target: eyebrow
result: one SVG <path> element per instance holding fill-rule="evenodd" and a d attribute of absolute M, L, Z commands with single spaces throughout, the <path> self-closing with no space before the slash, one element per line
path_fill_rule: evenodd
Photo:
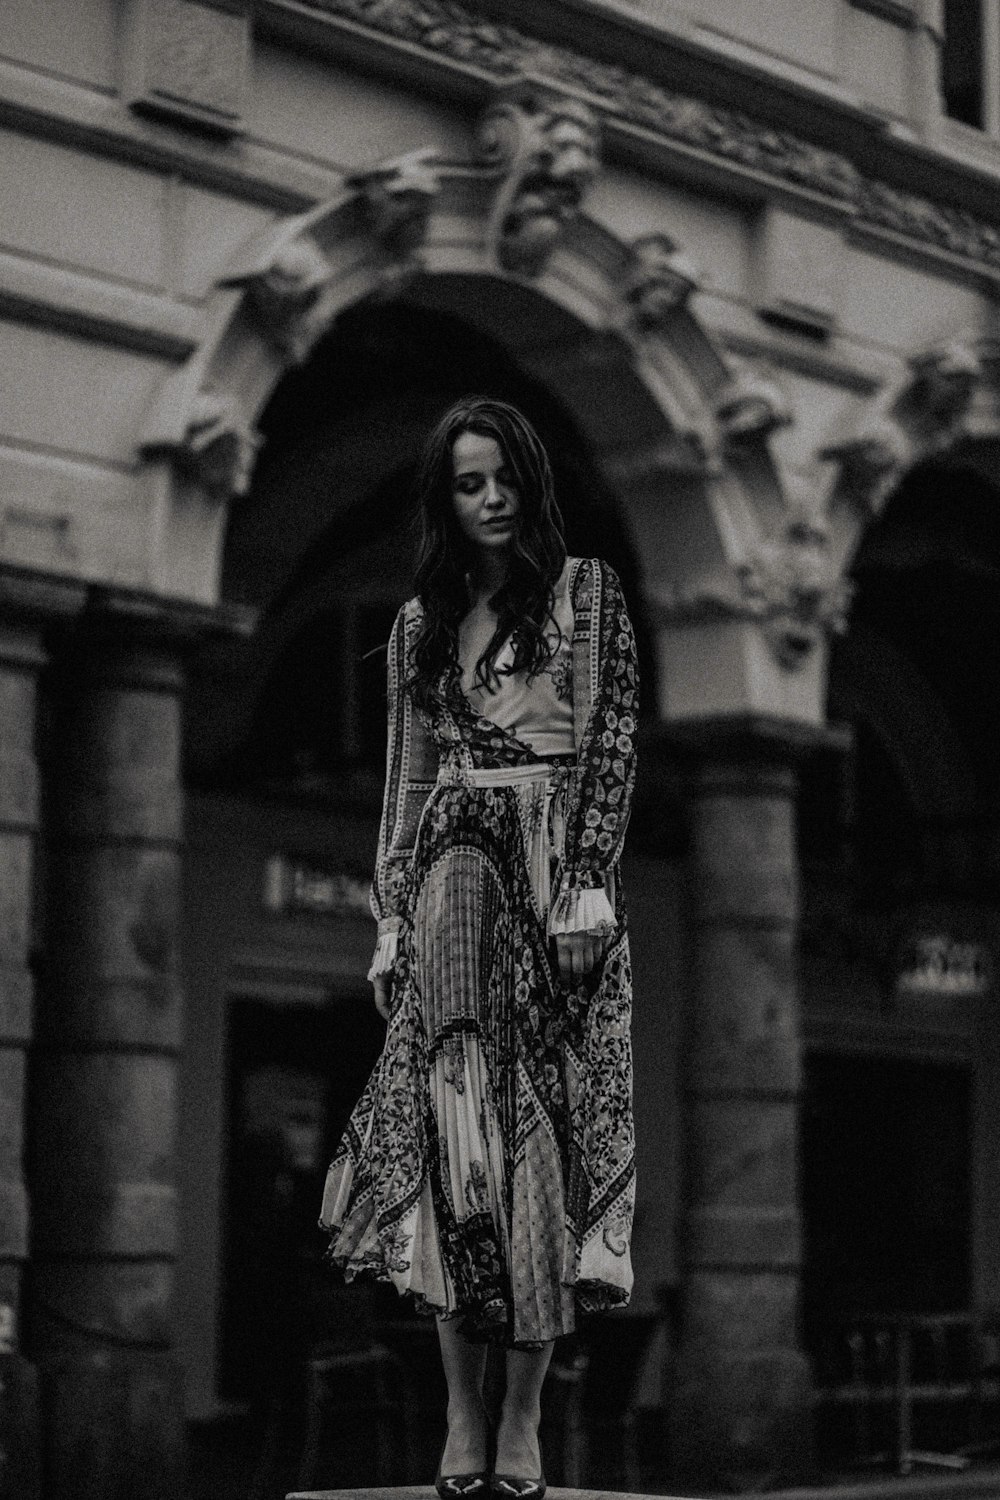
<path fill-rule="evenodd" d="M 475 475 L 480 475 L 485 472 L 484 466 L 471 461 L 461 467 L 454 468 L 453 479 Z M 497 469 L 498 474 L 507 471 L 513 475 L 513 467 L 507 461 L 503 461 Z"/>

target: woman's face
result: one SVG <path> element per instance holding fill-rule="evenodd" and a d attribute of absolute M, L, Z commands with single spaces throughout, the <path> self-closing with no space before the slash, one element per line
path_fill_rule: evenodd
<path fill-rule="evenodd" d="M 521 499 L 513 474 L 495 438 L 467 431 L 457 436 L 452 451 L 452 495 L 455 514 L 463 537 L 476 550 L 487 553 L 505 550 L 511 545 L 517 529 Z"/>

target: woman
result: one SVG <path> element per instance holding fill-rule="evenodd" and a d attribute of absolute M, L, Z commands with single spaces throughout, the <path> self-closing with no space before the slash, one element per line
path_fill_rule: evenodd
<path fill-rule="evenodd" d="M 634 778 L 637 679 L 633 633 L 616 575 L 597 560 L 567 559 L 548 460 L 536 434 L 518 410 L 498 401 L 468 398 L 447 412 L 428 441 L 420 479 L 423 537 L 414 598 L 399 611 L 389 646 L 387 775 L 373 902 L 380 934 L 369 978 L 388 1026 L 385 1047 L 329 1171 L 320 1224 L 331 1233 L 330 1257 L 350 1275 L 366 1272 L 387 1280 L 435 1314 L 448 1387 L 448 1435 L 436 1483 L 442 1497 L 485 1492 L 536 1500 L 545 1492 L 538 1447 L 540 1393 L 555 1337 L 573 1330 L 576 1313 L 626 1304 L 632 1282 L 629 1243 L 634 1187 L 630 1040 L 631 981 L 619 865 Z M 487 1341 L 506 1344 L 506 1387 L 491 1479 L 483 1382 Z"/>

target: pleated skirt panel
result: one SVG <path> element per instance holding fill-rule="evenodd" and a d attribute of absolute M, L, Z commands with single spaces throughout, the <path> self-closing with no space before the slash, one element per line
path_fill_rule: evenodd
<path fill-rule="evenodd" d="M 629 1241 L 634 1195 L 634 1151 L 630 1039 L 631 983 L 623 904 L 618 893 L 618 928 L 597 970 L 577 987 L 559 983 L 545 936 L 547 883 L 539 881 L 537 843 L 550 803 L 544 775 L 510 784 L 436 786 L 425 809 L 411 869 L 393 984 L 393 1008 L 385 1045 L 328 1171 L 320 1222 L 330 1237 L 329 1256 L 350 1277 L 367 1275 L 390 1281 L 426 1311 L 459 1318 L 468 1336 L 528 1348 L 573 1330 L 578 1313 L 627 1303 L 632 1281 Z"/>

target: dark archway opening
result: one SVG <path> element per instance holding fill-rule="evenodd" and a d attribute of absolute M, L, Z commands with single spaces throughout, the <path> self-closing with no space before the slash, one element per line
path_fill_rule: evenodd
<path fill-rule="evenodd" d="M 801 1156 L 805 1229 L 805 1304 L 810 1343 L 823 1381 L 824 1328 L 864 1328 L 863 1319 L 894 1313 L 954 1315 L 969 1309 L 973 1294 L 976 1082 L 976 1029 L 988 982 L 979 919 L 1000 893 L 1000 803 L 995 763 L 1000 736 L 1000 493 L 972 468 L 954 461 L 927 463 L 912 471 L 864 537 L 852 567 L 855 595 L 849 634 L 831 654 L 829 718 L 852 723 L 853 754 L 806 772 L 801 832 L 804 872 L 803 968 L 807 1043 Z"/>
<path fill-rule="evenodd" d="M 495 395 L 519 405 L 535 423 L 550 454 L 571 553 L 602 556 L 616 568 L 634 605 L 647 703 L 654 702 L 652 653 L 637 597 L 638 565 L 615 496 L 610 492 L 588 438 L 555 391 L 528 375 L 495 332 L 506 323 L 511 345 L 531 335 L 573 340 L 567 347 L 579 354 L 586 336 L 578 327 L 541 331 L 534 294 L 520 293 L 526 305 L 510 305 L 511 287 L 486 281 L 465 292 L 462 316 L 419 301 L 419 285 L 409 300 L 367 301 L 346 310 L 306 364 L 283 379 L 258 424 L 266 439 L 251 493 L 233 514 L 227 537 L 222 586 L 224 597 L 260 608 L 262 621 L 253 642 L 229 657 L 229 670 L 195 683 L 189 702 L 189 779 L 192 785 L 312 798 L 374 797 L 384 750 L 384 646 L 396 610 L 409 591 L 417 541 L 411 490 L 416 459 L 430 426 L 450 402 L 470 390 Z M 631 423 L 630 389 L 612 390 L 608 399 L 620 401 L 623 430 Z M 486 334 L 469 320 L 473 316 L 492 330 Z"/>

